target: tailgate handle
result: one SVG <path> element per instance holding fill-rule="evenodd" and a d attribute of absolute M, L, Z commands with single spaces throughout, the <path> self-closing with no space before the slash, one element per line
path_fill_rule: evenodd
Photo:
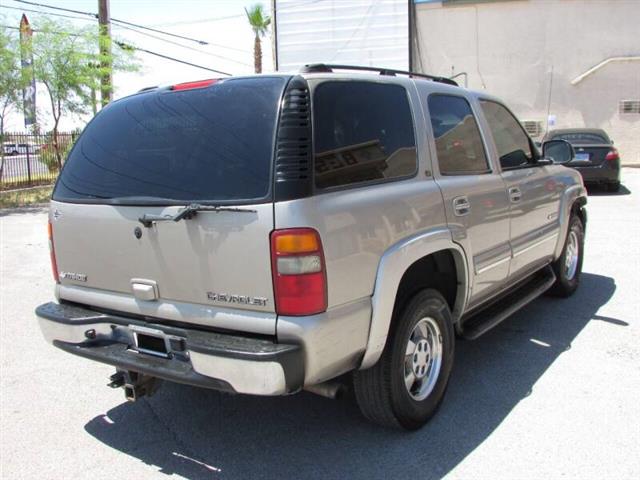
<path fill-rule="evenodd" d="M 157 300 L 159 296 L 158 291 L 157 283 L 152 280 L 140 279 L 132 279 L 131 281 L 132 291 L 135 298 L 139 300 L 152 301 Z"/>

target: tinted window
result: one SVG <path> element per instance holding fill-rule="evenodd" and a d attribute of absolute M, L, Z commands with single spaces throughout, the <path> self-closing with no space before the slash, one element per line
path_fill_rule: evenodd
<path fill-rule="evenodd" d="M 481 106 L 493 136 L 502 168 L 512 168 L 530 164 L 533 160 L 533 156 L 528 136 L 513 115 L 503 106 L 497 103 L 490 101 L 481 101 Z"/>
<path fill-rule="evenodd" d="M 488 165 L 478 126 L 469 104 L 464 98 L 446 95 L 430 95 L 428 101 L 431 122 L 433 129 L 439 166 L 441 174 L 464 174 L 483 173 L 488 170 Z"/>
<path fill-rule="evenodd" d="M 567 141 L 572 144 L 580 144 L 584 145 L 591 144 L 593 145 L 598 144 L 610 144 L 610 140 L 602 135 L 596 133 L 586 132 L 576 132 L 572 133 L 565 133 L 553 134 L 551 138 L 554 139 L 561 139 Z"/>
<path fill-rule="evenodd" d="M 281 78 L 266 78 L 224 80 L 206 88 L 181 91 L 162 90 L 139 94 L 113 103 L 99 113 L 83 132 L 68 159 L 54 193 L 55 200 L 113 199 L 119 197 L 152 197 L 186 202 L 195 201 L 247 201 L 265 198 L 269 191 L 274 137 L 278 108 L 285 81 Z"/>
<path fill-rule="evenodd" d="M 313 106 L 314 110 L 315 183 L 317 187 L 324 188 L 413 175 L 417 169 L 417 159 L 413 125 L 406 91 L 402 86 L 353 81 L 341 82 L 325 82 L 315 89 Z"/>

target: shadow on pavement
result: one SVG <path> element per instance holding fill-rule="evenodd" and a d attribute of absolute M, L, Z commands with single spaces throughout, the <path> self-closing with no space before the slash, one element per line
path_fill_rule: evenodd
<path fill-rule="evenodd" d="M 36 205 L 23 206 L 7 208 L 0 208 L 0 217 L 15 215 L 33 213 L 31 214 L 40 213 L 44 213 L 48 211 L 49 205 L 47 204 L 34 204 Z"/>
<path fill-rule="evenodd" d="M 604 186 L 587 185 L 588 196 L 623 196 L 630 195 L 631 191 L 624 185 L 621 184 L 618 190 L 613 192 L 606 190 Z"/>
<path fill-rule="evenodd" d="M 456 363 L 446 398 L 438 414 L 420 431 L 409 433 L 384 429 L 367 423 L 361 416 L 351 398 L 335 401 L 304 393 L 289 397 L 269 398 L 230 395 L 168 383 L 154 397 L 134 403 L 123 403 L 89 421 L 85 427 L 87 432 L 105 444 L 160 469 L 163 473 L 180 475 L 190 479 L 225 477 L 234 478 L 400 478 L 421 472 L 421 478 L 440 478 L 451 470 L 485 440 L 521 400 L 529 395 L 539 379 L 560 354 L 570 349 L 573 340 L 612 296 L 617 286 L 612 278 L 583 272 L 580 289 L 570 299 L 540 298 L 487 334 L 473 342 L 457 341 Z M 611 322 L 611 328 L 623 328 L 627 324 L 620 320 L 596 317 Z"/>

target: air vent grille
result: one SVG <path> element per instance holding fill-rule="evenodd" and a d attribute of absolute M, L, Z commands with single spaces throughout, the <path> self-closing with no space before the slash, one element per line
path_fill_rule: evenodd
<path fill-rule="evenodd" d="M 532 137 L 539 137 L 542 133 L 542 122 L 535 120 L 522 120 L 522 124 L 528 134 Z"/>
<path fill-rule="evenodd" d="M 285 93 L 280 116 L 276 149 L 275 176 L 275 188 L 276 200 L 281 200 L 304 197 L 311 193 L 312 169 L 311 171 L 312 149 L 311 111 L 309 91 L 305 80 L 300 77 L 295 77 L 290 82 Z"/>
<path fill-rule="evenodd" d="M 619 103 L 619 112 L 622 114 L 640 114 L 640 100 L 621 100 Z"/>

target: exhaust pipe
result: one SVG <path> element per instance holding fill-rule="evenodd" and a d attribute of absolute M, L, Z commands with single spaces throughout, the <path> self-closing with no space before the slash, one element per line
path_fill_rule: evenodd
<path fill-rule="evenodd" d="M 337 399 L 341 397 L 343 393 L 344 389 L 344 385 L 340 383 L 336 382 L 325 382 L 320 384 L 305 386 L 304 390 L 317 395 L 332 399 Z"/>

